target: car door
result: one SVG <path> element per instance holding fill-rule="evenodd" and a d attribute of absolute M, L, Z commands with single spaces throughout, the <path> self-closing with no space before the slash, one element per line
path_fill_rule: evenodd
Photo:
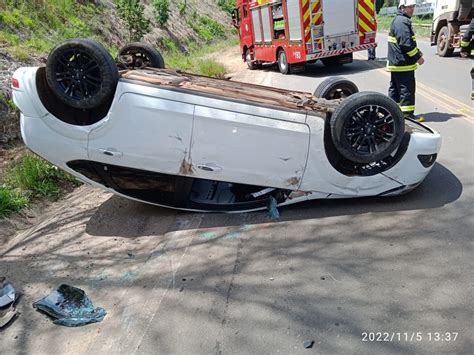
<path fill-rule="evenodd" d="M 305 170 L 309 146 L 309 127 L 304 123 L 281 120 L 271 118 L 196 105 L 195 111 L 191 154 L 194 176 L 201 178 L 269 187 L 292 189 L 298 189 Z"/>
<path fill-rule="evenodd" d="M 187 175 L 183 168 L 183 162 L 187 161 L 191 139 L 194 105 L 147 95 L 128 92 L 121 95 L 118 103 L 114 104 L 108 117 L 96 128 L 89 134 L 88 152 L 90 160 L 125 167 L 173 175 Z"/>

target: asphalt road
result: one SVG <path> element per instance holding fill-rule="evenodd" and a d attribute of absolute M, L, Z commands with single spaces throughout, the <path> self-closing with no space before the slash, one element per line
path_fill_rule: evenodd
<path fill-rule="evenodd" d="M 434 353 L 471 354 L 473 350 L 473 171 L 473 115 L 470 99 L 470 62 L 455 58 L 437 58 L 425 42 L 420 42 L 428 63 L 417 72 L 419 87 L 416 111 L 425 115 L 428 124 L 443 135 L 443 146 L 438 162 L 424 183 L 415 191 L 403 197 L 311 202 L 281 209 L 281 219 L 273 222 L 266 213 L 230 215 L 185 213 L 139 204 L 83 187 L 49 210 L 38 224 L 18 234 L 3 246 L 0 261 L 0 275 L 6 275 L 24 294 L 18 306 L 21 316 L 0 335 L 2 353 L 191 354 L 297 354 L 314 353 L 387 354 Z M 355 81 L 362 90 L 386 92 L 389 82 L 380 62 L 370 63 L 360 56 L 352 65 L 330 71 L 317 64 L 301 75 L 282 76 L 272 68 L 251 73 L 242 66 L 234 78 L 283 88 L 311 91 L 328 75 L 343 75 Z M 109 312 L 103 322 L 80 328 L 66 328 L 55 325 L 32 309 L 31 303 L 44 296 L 61 283 L 68 283 L 85 289 L 96 305 L 104 307 Z M 314 341 L 312 350 L 302 347 L 305 340 Z M 379 340 L 374 342 L 371 333 L 384 332 Z M 377 56 L 385 56 L 386 47 L 381 45 Z"/>

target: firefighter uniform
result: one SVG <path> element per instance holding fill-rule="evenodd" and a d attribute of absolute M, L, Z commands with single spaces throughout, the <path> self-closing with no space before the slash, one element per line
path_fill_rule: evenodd
<path fill-rule="evenodd" d="M 471 20 L 471 21 L 468 29 L 463 36 L 461 43 L 461 53 L 465 53 L 467 55 L 471 55 L 469 56 L 474 57 L 474 42 L 473 38 L 474 34 L 474 19 Z M 474 66 L 471 70 L 472 89 L 471 92 L 471 99 L 474 100 Z"/>
<path fill-rule="evenodd" d="M 415 91 L 416 87 L 415 76 L 415 71 L 417 68 L 417 62 L 423 55 L 421 51 L 417 48 L 417 44 L 410 17 L 403 12 L 399 9 L 391 25 L 388 40 L 388 54 L 387 71 L 391 72 L 391 79 L 389 91 L 389 97 L 399 104 L 404 115 L 413 117 L 415 109 Z"/>

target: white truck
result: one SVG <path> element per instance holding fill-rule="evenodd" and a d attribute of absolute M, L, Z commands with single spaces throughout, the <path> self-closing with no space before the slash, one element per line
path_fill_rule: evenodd
<path fill-rule="evenodd" d="M 474 15 L 474 0 L 436 0 L 435 9 L 433 20 L 431 38 L 431 45 L 436 45 L 438 56 L 447 57 L 451 56 L 456 48 L 460 48 L 461 39 L 469 24 Z"/>

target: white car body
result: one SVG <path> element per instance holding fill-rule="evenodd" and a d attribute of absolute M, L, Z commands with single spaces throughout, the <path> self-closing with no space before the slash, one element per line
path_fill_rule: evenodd
<path fill-rule="evenodd" d="M 219 210 L 197 205 L 176 205 L 149 200 L 125 193 L 90 178 L 71 168 L 70 161 L 93 161 L 106 170 L 111 166 L 121 167 L 175 176 L 238 184 L 246 184 L 287 191 L 286 198 L 279 201 L 279 206 L 315 199 L 328 198 L 346 198 L 398 194 L 411 190 L 422 182 L 433 166 L 424 167 L 418 155 L 436 156 L 440 149 L 441 139 L 439 134 L 422 125 L 412 122 L 406 150 L 394 165 L 387 170 L 371 176 L 352 176 L 339 172 L 328 159 L 324 142 L 325 118 L 308 112 L 300 112 L 230 100 L 214 95 L 203 95 L 184 90 L 172 90 L 120 78 L 110 109 L 104 119 L 91 125 L 81 126 L 66 123 L 51 114 L 41 101 L 36 84 L 37 68 L 19 68 L 14 75 L 20 86 L 13 89 L 13 100 L 21 111 L 21 131 L 24 142 L 35 153 L 87 183 L 126 197 L 157 205 L 188 210 L 210 211 Z M 249 205 L 237 210 L 240 212 L 258 210 L 266 207 Z"/>

